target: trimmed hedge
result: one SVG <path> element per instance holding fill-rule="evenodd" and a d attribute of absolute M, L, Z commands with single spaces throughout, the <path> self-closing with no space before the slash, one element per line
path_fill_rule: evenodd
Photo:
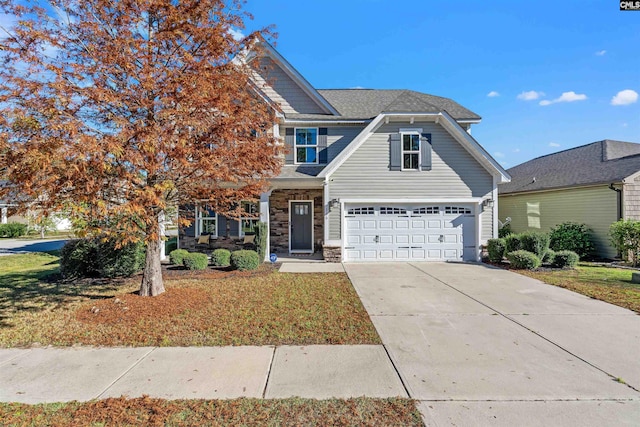
<path fill-rule="evenodd" d="M 506 257 L 510 262 L 513 267 L 517 269 L 527 269 L 531 270 L 536 268 L 541 265 L 541 261 L 539 257 L 534 253 L 522 250 L 519 250 L 507 253 Z"/>
<path fill-rule="evenodd" d="M 183 257 L 183 263 L 185 267 L 189 270 L 203 270 L 207 268 L 209 262 L 206 254 L 194 252 L 195 253 L 189 253 Z"/>
<path fill-rule="evenodd" d="M 487 247 L 488 255 L 490 261 L 496 263 L 501 262 L 504 257 L 506 247 L 505 240 L 506 239 L 500 238 L 496 239 L 489 239 L 487 243 Z"/>
<path fill-rule="evenodd" d="M 0 237 L 14 238 L 22 236 L 26 234 L 27 230 L 27 225 L 15 222 L 11 222 L 6 224 L 0 224 Z"/>
<path fill-rule="evenodd" d="M 91 277 L 102 277 L 109 278 L 130 276 L 142 270 L 145 259 L 145 248 L 143 243 L 129 244 L 117 249 L 115 240 L 109 240 L 103 241 L 98 238 L 92 239 L 87 238 L 83 239 L 73 240 L 66 243 L 61 250 L 60 263 L 61 274 L 66 278 Z"/>
<path fill-rule="evenodd" d="M 231 253 L 229 250 L 221 248 L 214 250 L 211 256 L 211 262 L 213 266 L 220 267 L 225 267 L 230 265 L 230 261 Z"/>
<path fill-rule="evenodd" d="M 169 253 L 170 263 L 173 265 L 181 266 L 184 265 L 183 262 L 184 257 L 190 253 L 186 250 L 182 249 L 178 249 L 174 250 Z"/>
<path fill-rule="evenodd" d="M 568 250 L 577 253 L 582 260 L 593 256 L 595 249 L 592 238 L 592 232 L 586 224 L 571 222 L 565 222 L 552 227 L 550 233 L 550 247 L 556 251 Z"/>
<path fill-rule="evenodd" d="M 523 250 L 523 248 L 520 234 L 511 234 L 505 238 L 505 247 L 506 245 L 505 252 L 507 253 L 516 251 L 521 250 Z"/>
<path fill-rule="evenodd" d="M 546 252 L 549 247 L 549 236 L 545 233 L 533 231 L 528 231 L 520 234 L 520 240 L 523 250 L 536 254 L 539 258 L 543 258 Z"/>
<path fill-rule="evenodd" d="M 559 268 L 575 268 L 579 261 L 579 255 L 572 251 L 558 251 L 555 255 L 553 262 L 553 266 Z"/>
<path fill-rule="evenodd" d="M 235 269 L 242 271 L 253 270 L 257 269 L 260 264 L 260 258 L 257 252 L 252 250 L 239 250 L 232 253 L 230 259 L 231 266 Z"/>
<path fill-rule="evenodd" d="M 545 252 L 544 258 L 543 256 L 542 261 L 544 263 L 553 264 L 556 254 L 555 250 L 549 249 Z"/>
<path fill-rule="evenodd" d="M 510 224 L 506 224 L 501 228 L 499 228 L 498 233 L 498 237 L 501 238 L 505 238 L 514 233 L 512 232 L 511 228 L 511 226 Z"/>

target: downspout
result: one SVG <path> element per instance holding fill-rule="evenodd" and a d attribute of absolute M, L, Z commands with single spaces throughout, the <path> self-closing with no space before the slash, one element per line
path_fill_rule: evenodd
<path fill-rule="evenodd" d="M 622 196 L 622 189 L 619 188 L 615 188 L 613 183 L 611 183 L 608 188 L 612 190 L 617 192 L 617 214 L 618 220 L 622 220 L 623 218 L 623 208 L 622 201 L 623 203 Z"/>

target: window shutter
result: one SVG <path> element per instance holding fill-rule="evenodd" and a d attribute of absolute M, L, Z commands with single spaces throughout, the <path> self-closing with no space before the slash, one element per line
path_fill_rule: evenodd
<path fill-rule="evenodd" d="M 191 224 L 183 229 L 184 235 L 191 237 L 195 237 L 195 224 L 197 219 L 195 217 L 195 205 L 187 205 L 180 208 L 181 211 L 184 212 L 184 216 L 188 219 L 191 220 Z M 190 215 L 185 212 L 189 210 Z"/>
<path fill-rule="evenodd" d="M 390 170 L 395 170 L 397 171 L 401 170 L 401 163 L 402 165 L 401 156 L 402 158 L 401 151 L 401 139 L 399 133 L 394 133 L 390 135 Z"/>
<path fill-rule="evenodd" d="M 328 145 L 327 147 L 328 139 L 328 135 L 327 137 L 328 132 L 327 128 L 319 128 L 317 144 L 317 148 L 319 155 L 319 164 L 326 164 L 328 161 Z"/>
<path fill-rule="evenodd" d="M 226 237 L 226 224 L 227 218 L 223 216 L 219 215 L 217 218 L 217 236 L 220 237 Z"/>
<path fill-rule="evenodd" d="M 285 147 L 287 151 L 285 158 L 285 164 L 294 164 L 295 147 L 294 142 L 295 135 L 294 128 L 285 128 Z"/>
<path fill-rule="evenodd" d="M 422 161 L 421 170 L 428 171 L 432 169 L 432 142 L 430 133 L 421 133 L 421 146 L 420 144 L 421 151 L 421 155 Z"/>
<path fill-rule="evenodd" d="M 240 235 L 239 230 L 239 220 L 232 219 L 228 219 L 226 220 L 230 221 L 230 236 L 238 236 Z"/>

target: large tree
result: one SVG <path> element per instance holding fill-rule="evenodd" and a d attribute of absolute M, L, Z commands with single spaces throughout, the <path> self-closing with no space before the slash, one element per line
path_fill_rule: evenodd
<path fill-rule="evenodd" d="M 255 50 L 268 28 L 238 38 L 248 16 L 241 0 L 39 0 L 26 7 L 23 1 L 0 0 L 0 11 L 16 20 L 0 37 L 0 168 L 5 185 L 0 188 L 0 198 L 19 202 L 21 210 L 35 204 L 44 215 L 62 209 L 86 221 L 87 232 L 118 239 L 122 244 L 143 239 L 147 248 L 140 295 L 159 295 L 164 289 L 160 267 L 160 220 L 167 209 L 200 200 L 218 211 L 231 210 L 232 202 L 255 197 L 279 170 L 281 146 L 271 132 L 275 117 L 267 104 L 251 88 L 251 69 L 242 58 L 247 49 Z"/>

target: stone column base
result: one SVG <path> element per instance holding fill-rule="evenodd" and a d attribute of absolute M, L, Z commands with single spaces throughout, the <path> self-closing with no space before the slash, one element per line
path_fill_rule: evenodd
<path fill-rule="evenodd" d="M 330 247 L 324 246 L 323 249 L 323 255 L 325 262 L 332 263 L 340 263 L 341 261 L 341 247 Z"/>

